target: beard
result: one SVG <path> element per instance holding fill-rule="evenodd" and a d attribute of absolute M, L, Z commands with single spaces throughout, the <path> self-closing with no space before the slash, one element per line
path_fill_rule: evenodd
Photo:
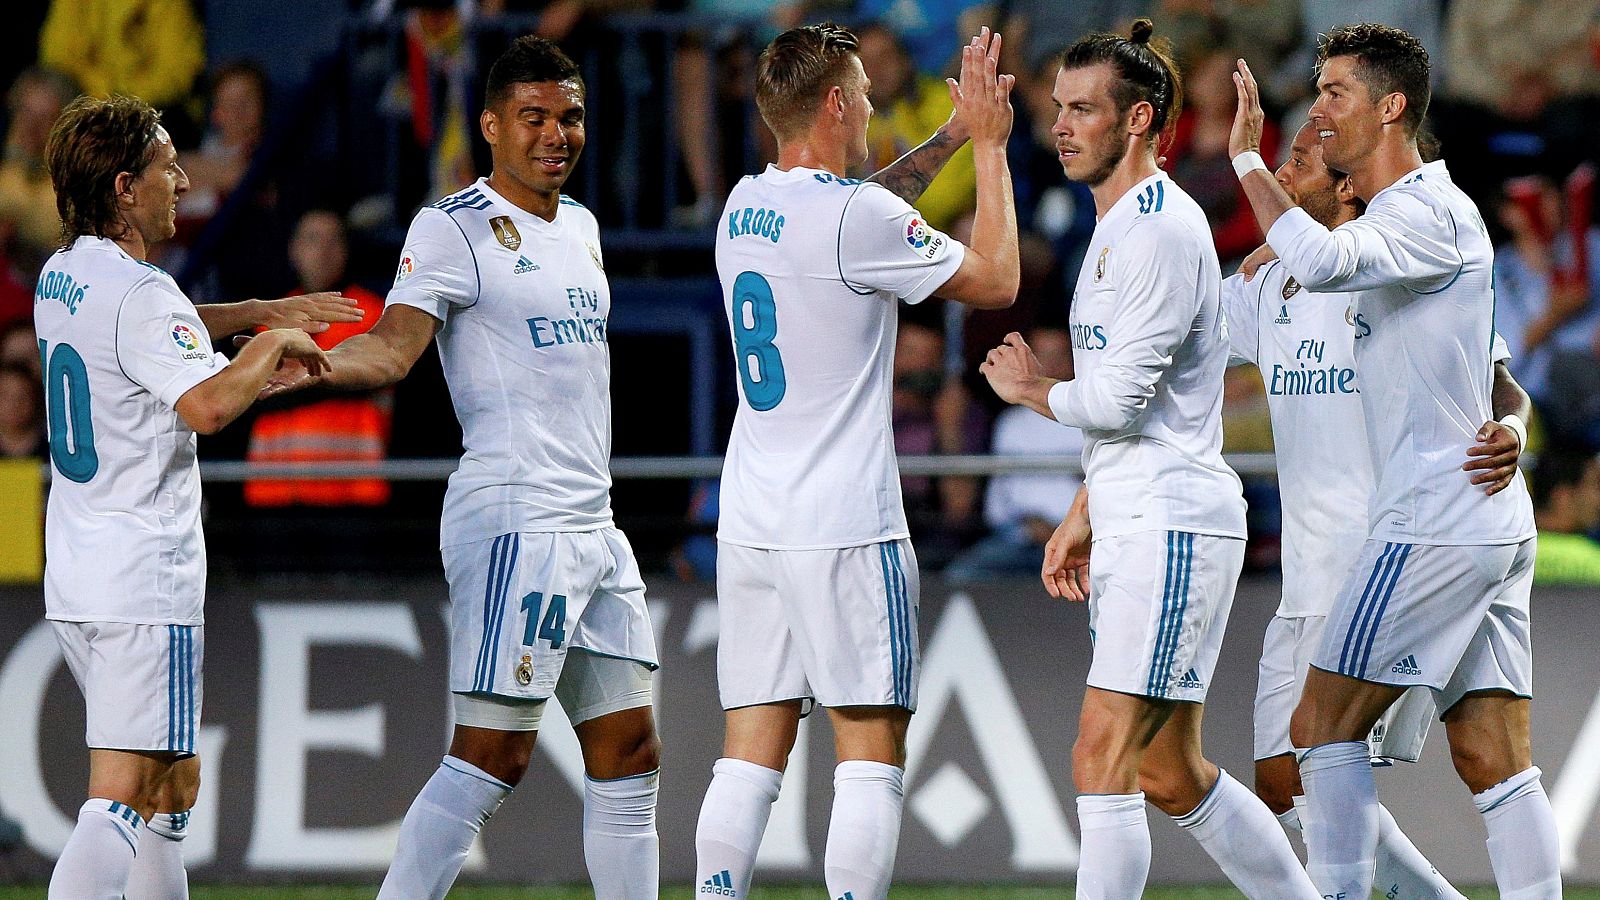
<path fill-rule="evenodd" d="M 1097 161 L 1094 167 L 1082 178 L 1078 180 L 1092 188 L 1099 186 L 1111 177 L 1128 152 L 1128 145 L 1116 129 L 1110 129 L 1094 151 L 1094 156 Z"/>

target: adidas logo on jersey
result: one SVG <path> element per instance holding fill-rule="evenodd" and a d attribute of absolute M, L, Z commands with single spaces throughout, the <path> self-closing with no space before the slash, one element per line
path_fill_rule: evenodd
<path fill-rule="evenodd" d="M 733 889 L 729 870 L 722 870 L 721 872 L 704 881 L 697 893 L 728 897 L 736 897 L 738 892 Z"/>
<path fill-rule="evenodd" d="M 1177 683 L 1177 687 L 1190 689 L 1201 688 L 1204 686 L 1195 669 L 1191 668 Z"/>
<path fill-rule="evenodd" d="M 514 274 L 524 274 L 530 272 L 539 270 L 540 266 L 529 259 L 524 255 L 520 255 L 514 270 Z"/>
<path fill-rule="evenodd" d="M 1274 320 L 1274 324 L 1283 325 L 1292 324 L 1292 320 L 1287 309 L 1287 304 L 1281 306 L 1279 315 Z"/>
<path fill-rule="evenodd" d="M 1411 676 L 1420 676 L 1422 673 L 1418 663 L 1414 655 L 1409 655 L 1390 668 L 1393 673 Z"/>

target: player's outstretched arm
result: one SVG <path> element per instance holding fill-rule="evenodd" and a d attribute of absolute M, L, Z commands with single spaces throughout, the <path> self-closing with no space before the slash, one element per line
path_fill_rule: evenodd
<path fill-rule="evenodd" d="M 260 328 L 296 328 L 314 334 L 326 331 L 331 323 L 349 323 L 362 321 L 358 301 L 335 292 L 318 292 L 274 300 L 249 300 L 232 303 L 199 305 L 196 310 L 208 333 L 218 338 Z"/>
<path fill-rule="evenodd" d="M 1276 180 L 1260 156 L 1260 147 L 1265 118 L 1257 84 L 1246 62 L 1240 58 L 1233 75 L 1238 103 L 1229 143 L 1229 153 L 1244 190 L 1251 204 L 1263 234 L 1268 233 L 1279 218 L 1295 206 L 1288 194 Z"/>
<path fill-rule="evenodd" d="M 1020 280 L 1019 239 L 1014 197 L 1006 150 L 1014 115 L 1009 99 L 1016 77 L 997 73 L 1002 36 L 985 32 L 962 50 L 961 77 L 956 95 L 957 113 L 971 134 L 977 180 L 977 200 L 970 244 L 957 271 L 934 294 L 978 308 L 1006 308 L 1014 303 Z"/>
<path fill-rule="evenodd" d="M 233 421 L 249 407 L 284 361 L 293 360 L 305 370 L 318 375 L 325 373 L 328 365 L 325 353 L 306 332 L 295 328 L 271 329 L 251 339 L 230 365 L 181 394 L 174 408 L 191 429 L 202 434 L 214 434 Z"/>
<path fill-rule="evenodd" d="M 295 363 L 287 363 L 271 379 L 262 392 L 264 398 L 316 386 L 339 390 L 360 391 L 377 389 L 396 383 L 405 377 L 433 338 L 440 324 L 433 316 L 414 307 L 394 303 L 388 307 L 370 331 L 347 338 L 327 353 L 330 370 L 319 374 Z"/>
<path fill-rule="evenodd" d="M 1526 437 L 1525 423 L 1532 413 L 1531 398 L 1515 380 L 1503 360 L 1494 363 L 1494 378 L 1491 396 L 1494 421 L 1484 423 L 1477 433 L 1475 444 L 1466 451 L 1470 460 L 1461 467 L 1472 474 L 1470 481 L 1476 485 L 1486 485 L 1485 494 L 1492 495 L 1508 487 L 1515 476 Z"/>
<path fill-rule="evenodd" d="M 868 181 L 880 184 L 909 204 L 915 204 L 950 159 L 971 137 L 961 115 L 961 84 L 955 79 L 947 78 L 953 109 L 951 116 L 929 139 L 870 177 Z M 998 58 L 1000 43 L 996 34 L 993 42 L 988 41 L 988 29 L 984 28 L 968 45 L 993 44 L 987 50 Z"/>

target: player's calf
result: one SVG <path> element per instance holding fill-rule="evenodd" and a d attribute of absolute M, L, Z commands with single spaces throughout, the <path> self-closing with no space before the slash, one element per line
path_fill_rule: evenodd
<path fill-rule="evenodd" d="M 1272 812 L 1280 818 L 1293 809 L 1293 798 L 1303 793 L 1298 770 L 1293 754 L 1282 754 L 1255 761 L 1255 793 Z"/>

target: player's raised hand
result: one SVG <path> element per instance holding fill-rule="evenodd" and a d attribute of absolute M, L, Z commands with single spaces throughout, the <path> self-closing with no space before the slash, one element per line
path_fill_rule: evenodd
<path fill-rule="evenodd" d="M 314 334 L 326 331 L 332 323 L 350 323 L 362 321 L 363 315 L 355 298 L 343 296 L 337 292 L 318 292 L 275 300 L 262 301 L 267 313 L 260 325 L 268 329 L 291 328 Z"/>
<path fill-rule="evenodd" d="M 1090 591 L 1089 563 L 1092 534 L 1086 504 L 1076 502 L 1046 544 L 1041 576 L 1046 590 L 1052 597 L 1081 602 L 1087 599 Z"/>
<path fill-rule="evenodd" d="M 1242 58 L 1236 64 L 1237 69 L 1233 74 L 1238 103 L 1229 141 L 1229 153 L 1230 159 L 1246 152 L 1259 152 L 1265 117 L 1260 100 L 1259 88 L 1247 64 Z"/>
<path fill-rule="evenodd" d="M 1472 458 L 1461 466 L 1463 470 L 1476 473 L 1470 477 L 1471 484 L 1488 486 L 1485 491 L 1487 495 L 1492 495 L 1508 487 L 1517 473 L 1519 459 L 1523 448 L 1517 432 L 1508 426 L 1496 421 L 1485 422 L 1476 434 L 1476 443 L 1467 449 L 1467 455 Z"/>
<path fill-rule="evenodd" d="M 1276 252 L 1268 244 L 1263 244 L 1249 254 L 1241 264 L 1239 270 L 1243 275 L 1246 282 L 1251 281 L 1261 268 L 1269 262 L 1278 258 Z"/>
<path fill-rule="evenodd" d="M 1009 99 L 1016 76 L 1000 74 L 998 68 L 1002 44 L 1001 36 L 985 27 L 962 49 L 960 81 L 947 80 L 955 110 L 952 115 L 952 123 L 969 135 L 974 142 L 1003 146 L 1009 137 L 1013 120 L 1013 112 Z"/>

